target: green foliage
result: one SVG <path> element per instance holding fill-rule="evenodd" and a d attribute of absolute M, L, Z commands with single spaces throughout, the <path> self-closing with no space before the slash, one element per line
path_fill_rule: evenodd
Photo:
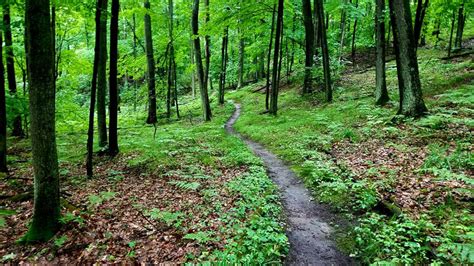
<path fill-rule="evenodd" d="M 164 211 L 154 208 L 152 210 L 148 211 L 146 211 L 146 215 L 150 216 L 151 219 L 156 220 L 165 224 L 168 226 L 172 226 L 179 229 L 185 218 L 183 213 L 179 212 L 172 212 Z"/>
<path fill-rule="evenodd" d="M 183 236 L 183 239 L 194 240 L 201 244 L 205 244 L 213 239 L 214 238 L 210 237 L 211 233 L 207 232 L 205 232 L 199 231 L 201 232 L 191 233 L 187 234 Z"/>
<path fill-rule="evenodd" d="M 105 201 L 106 201 L 110 200 L 114 198 L 116 194 L 116 192 L 108 191 L 102 191 L 104 192 L 100 192 L 99 195 L 97 195 L 93 194 L 88 196 L 89 204 L 92 207 L 96 207 L 100 205 Z"/>
<path fill-rule="evenodd" d="M 194 182 L 176 181 L 170 181 L 169 184 L 171 184 L 175 186 L 180 189 L 187 190 L 196 191 L 202 185 L 198 182 Z"/>
<path fill-rule="evenodd" d="M 84 225 L 85 219 L 80 216 L 76 216 L 74 213 L 68 212 L 61 216 L 60 221 L 63 224 L 67 224 L 73 222 L 73 223 L 77 223 L 80 227 Z"/>
<path fill-rule="evenodd" d="M 64 235 L 65 236 L 58 237 L 54 239 L 54 243 L 55 247 L 59 249 L 60 248 L 68 241 L 68 237 Z"/>
<path fill-rule="evenodd" d="M 15 210 L 1 209 L 0 210 L 0 228 L 5 227 L 6 225 L 6 221 L 4 217 L 16 214 L 16 212 Z"/>

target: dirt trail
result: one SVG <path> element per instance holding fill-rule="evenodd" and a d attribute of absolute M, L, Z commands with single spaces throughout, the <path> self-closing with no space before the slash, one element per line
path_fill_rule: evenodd
<path fill-rule="evenodd" d="M 323 206 L 313 202 L 310 193 L 296 176 L 294 172 L 287 167 L 283 161 L 277 158 L 277 156 L 266 150 L 262 145 L 244 138 L 234 130 L 233 126 L 239 117 L 241 109 L 239 104 L 235 104 L 236 110 L 225 126 L 226 131 L 230 134 L 235 135 L 242 139 L 250 147 L 253 152 L 263 160 L 269 175 L 279 188 L 284 207 L 287 218 L 287 234 L 290 244 L 290 252 L 285 264 L 290 265 L 351 265 L 355 264 L 352 260 L 338 251 L 334 242 L 329 238 L 332 230 L 328 222 L 335 218 Z"/>

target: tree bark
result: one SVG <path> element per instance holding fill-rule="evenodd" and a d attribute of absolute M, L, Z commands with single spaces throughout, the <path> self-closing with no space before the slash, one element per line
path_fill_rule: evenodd
<path fill-rule="evenodd" d="M 150 8 L 150 4 L 149 0 L 145 0 L 144 7 L 148 10 L 144 17 L 145 27 L 145 35 L 147 63 L 147 73 L 148 95 L 148 111 L 147 124 L 155 124 L 157 121 L 156 108 L 157 110 L 156 93 L 155 66 L 155 62 L 154 58 L 152 34 L 151 19 L 149 12 Z"/>
<path fill-rule="evenodd" d="M 101 7 L 104 0 L 97 0 L 96 7 L 96 26 L 95 39 L 94 58 L 91 88 L 90 106 L 89 115 L 88 136 L 87 143 L 87 154 L 86 165 L 87 175 L 90 179 L 93 175 L 93 152 L 94 130 L 94 119 L 96 99 L 97 82 L 98 70 L 99 66 L 100 48 L 100 38 L 101 32 L 100 28 L 101 24 L 102 11 Z"/>
<path fill-rule="evenodd" d="M 8 171 L 7 166 L 7 127 L 6 106 L 5 83 L 4 73 L 3 56 L 2 45 L 0 45 L 0 172 L 5 173 Z M 2 31 L 0 27 L 0 43 L 3 43 Z"/>
<path fill-rule="evenodd" d="M 390 12 L 392 23 L 393 32 L 397 66 L 398 79 L 400 95 L 400 105 L 398 114 L 413 117 L 418 117 L 428 112 L 422 97 L 422 93 L 415 47 L 415 43 L 412 24 L 410 8 L 409 2 L 405 0 L 390 0 Z"/>
<path fill-rule="evenodd" d="M 462 40 L 464 25 L 465 21 L 464 10 L 464 1 L 459 8 L 458 11 L 458 20 L 456 32 L 455 45 L 455 49 L 462 49 Z"/>
<path fill-rule="evenodd" d="M 385 57 L 385 0 L 376 0 L 376 14 L 375 18 L 376 38 L 376 80 L 375 99 L 376 105 L 384 106 L 389 100 L 389 97 L 386 85 L 386 80 Z"/>
<path fill-rule="evenodd" d="M 22 240 L 28 242 L 46 241 L 53 237 L 59 228 L 60 207 L 58 163 L 56 146 L 55 123 L 55 102 L 54 79 L 54 50 L 51 32 L 50 0 L 26 0 L 26 12 L 27 20 L 26 29 L 28 36 L 28 46 L 29 92 L 32 152 L 34 173 L 34 203 L 33 220 L 27 233 Z"/>
<path fill-rule="evenodd" d="M 346 13 L 345 9 L 347 4 L 347 0 L 344 0 L 343 3 L 343 10 L 342 8 L 341 13 L 340 32 L 341 30 L 340 39 L 339 57 L 339 61 L 342 60 L 343 52 L 345 41 L 346 22 Z"/>
<path fill-rule="evenodd" d="M 414 34 L 415 44 L 418 46 L 421 34 L 424 18 L 429 4 L 429 0 L 425 0 L 423 4 L 423 0 L 417 0 L 417 8 L 415 17 Z"/>
<path fill-rule="evenodd" d="M 221 69 L 219 87 L 219 104 L 223 105 L 224 103 L 225 90 L 226 78 L 227 65 L 228 57 L 228 25 L 224 30 L 224 35 L 222 39 L 221 63 Z"/>
<path fill-rule="evenodd" d="M 278 107 L 278 102 L 279 80 L 278 74 L 279 70 L 279 57 L 281 42 L 281 36 L 283 24 L 283 20 L 284 0 L 278 0 L 278 6 L 277 21 L 275 39 L 274 55 L 273 59 L 272 82 L 272 86 L 269 113 L 273 115 L 277 115 Z"/>
<path fill-rule="evenodd" d="M 210 36 L 206 34 L 205 38 L 205 69 L 204 76 L 206 89 L 208 90 L 209 80 L 211 54 L 210 45 Z M 204 0 L 205 12 L 205 21 L 206 25 L 208 25 L 210 20 L 209 0 Z"/>
<path fill-rule="evenodd" d="M 455 11 L 453 11 L 453 15 L 451 23 L 450 35 L 448 47 L 448 57 L 451 56 L 452 44 L 453 36 L 454 32 L 454 28 L 456 17 Z"/>
<path fill-rule="evenodd" d="M 330 69 L 329 52 L 327 38 L 326 34 L 327 28 L 325 25 L 324 14 L 324 6 L 322 0 L 317 0 L 317 7 L 318 19 L 320 27 L 319 27 L 321 39 L 321 47 L 323 59 L 324 81 L 325 85 L 326 101 L 331 102 L 333 97 L 331 79 Z"/>
<path fill-rule="evenodd" d="M 240 28 L 239 31 L 240 36 L 239 43 L 239 52 L 238 71 L 238 83 L 237 88 L 239 89 L 243 87 L 244 71 L 244 66 L 245 46 L 245 42 L 243 37 L 242 36 L 242 31 Z"/>
<path fill-rule="evenodd" d="M 4 1 L 3 8 L 3 21 L 5 40 L 5 51 L 7 74 L 8 85 L 9 91 L 12 96 L 16 96 L 17 91 L 16 80 L 14 65 L 14 54 L 12 44 L 13 44 L 11 26 L 10 7 L 8 1 Z M 24 137 L 25 135 L 22 126 L 22 122 L 21 115 L 17 114 L 13 119 L 13 124 L 12 135 L 18 137 Z"/>
<path fill-rule="evenodd" d="M 305 73 L 303 89 L 303 94 L 312 93 L 312 74 L 314 50 L 314 29 L 312 17 L 312 13 L 311 4 L 310 0 L 302 0 L 303 16 L 305 32 Z"/>
<path fill-rule="evenodd" d="M 268 50 L 267 63 L 266 83 L 265 92 L 266 92 L 265 107 L 268 112 L 269 109 L 270 87 L 270 70 L 271 58 L 273 43 L 273 38 L 275 27 L 275 19 L 276 9 L 277 7 L 275 3 L 273 7 L 272 18 L 271 30 L 269 46 Z"/>
<path fill-rule="evenodd" d="M 205 121 L 210 121 L 212 117 L 207 87 L 206 88 L 206 84 L 203 66 L 201 54 L 201 48 L 199 36 L 199 0 L 194 0 L 193 10 L 192 15 L 192 28 L 194 47 L 195 60 L 197 68 L 197 72 L 200 88 L 201 99 L 203 112 L 203 117 Z"/>
<path fill-rule="evenodd" d="M 100 48 L 99 57 L 98 73 L 97 96 L 97 120 L 98 124 L 99 144 L 100 147 L 104 147 L 107 146 L 107 135 L 106 112 L 106 103 L 107 81 L 107 58 L 108 60 L 107 51 L 107 20 L 108 0 L 103 0 L 101 8 L 102 10 L 101 14 L 100 29 L 101 31 L 99 43 Z"/>
<path fill-rule="evenodd" d="M 110 35 L 110 61 L 109 92 L 110 96 L 109 109 L 109 148 L 108 152 L 110 156 L 114 156 L 119 153 L 118 138 L 118 80 L 118 46 L 119 24 L 119 15 L 120 5 L 119 0 L 112 0 L 111 12 Z"/>
<path fill-rule="evenodd" d="M 351 54 L 351 57 L 353 61 L 355 60 L 356 46 L 355 42 L 356 40 L 357 27 L 358 19 L 357 16 L 354 20 L 352 36 Z M 355 8 L 358 8 L 358 0 L 356 0 L 355 4 Z"/>

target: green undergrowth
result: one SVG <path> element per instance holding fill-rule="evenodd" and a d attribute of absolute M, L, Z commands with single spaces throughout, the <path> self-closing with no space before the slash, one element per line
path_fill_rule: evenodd
<path fill-rule="evenodd" d="M 263 94 L 253 92 L 255 85 L 233 93 L 228 96 L 242 105 L 242 115 L 234 127 L 243 135 L 263 144 L 280 157 L 291 164 L 294 171 L 302 178 L 318 200 L 329 204 L 355 221 L 353 228 L 348 231 L 347 236 L 340 239 L 341 247 L 365 263 L 423 264 L 428 263 L 474 263 L 474 248 L 472 244 L 474 230 L 469 213 L 472 203 L 452 199 L 451 194 L 472 200 L 472 190 L 446 188 L 448 195 L 445 202 L 415 213 L 402 209 L 400 214 L 393 215 L 379 209 L 383 199 L 381 194 L 396 196 L 397 172 L 388 166 L 370 167 L 371 161 L 366 162 L 369 166 L 363 177 L 356 174 L 353 169 L 340 162 L 334 152 L 334 145 L 341 142 L 356 145 L 377 141 L 386 147 L 392 147 L 403 153 L 421 152 L 418 146 L 413 146 L 409 140 L 417 140 L 428 153 L 424 163 L 415 173 L 431 175 L 438 182 L 457 180 L 472 187 L 473 179 L 469 174 L 473 171 L 472 136 L 474 105 L 472 61 L 446 62 L 437 58 L 443 56 L 438 52 L 419 50 L 420 70 L 426 103 L 431 113 L 420 120 L 394 119 L 396 113 L 398 92 L 393 61 L 388 64 L 388 77 L 389 91 L 392 101 L 388 107 L 383 108 L 375 107 L 373 103 L 374 72 L 370 71 L 344 76 L 345 81 L 336 83 L 334 104 L 322 103 L 322 95 L 301 96 L 297 83 L 280 91 L 278 116 L 274 117 L 264 113 L 265 99 Z"/>
<path fill-rule="evenodd" d="M 238 262 L 252 262 L 264 263 L 274 261 L 278 261 L 285 256 L 288 249 L 288 243 L 281 220 L 282 216 L 282 210 L 277 195 L 276 189 L 266 174 L 261 161 L 251 153 L 242 141 L 235 137 L 227 135 L 223 128 L 225 122 L 235 109 L 229 104 L 224 107 L 214 106 L 214 121 L 206 123 L 202 123 L 199 118 L 199 106 L 190 106 L 188 111 L 183 108 L 183 112 L 191 114 L 192 119 L 183 117 L 181 121 L 157 126 L 156 134 L 154 128 L 137 129 L 121 137 L 121 148 L 124 153 L 140 153 L 128 162 L 130 167 L 138 167 L 155 174 L 164 175 L 175 173 L 187 179 L 192 179 L 198 181 L 173 181 L 169 182 L 179 189 L 190 190 L 200 190 L 199 179 L 210 178 L 198 169 L 210 169 L 216 175 L 222 174 L 220 169 L 228 169 L 245 168 L 244 172 L 225 183 L 231 197 L 236 197 L 235 206 L 227 211 L 223 211 L 218 199 L 214 197 L 217 190 L 221 189 L 217 184 L 201 191 L 207 200 L 205 205 L 196 207 L 204 212 L 213 211 L 217 213 L 223 225 L 219 230 L 220 234 L 224 234 L 225 246 L 223 250 L 217 250 L 203 253 L 198 257 L 189 256 L 190 261 L 217 261 L 233 263 Z M 198 232 L 184 236 L 185 238 L 198 240 L 203 246 L 212 241 L 214 233 L 195 228 Z"/>
<path fill-rule="evenodd" d="M 213 104 L 214 120 L 204 123 L 201 118 L 200 106 L 196 101 L 181 107 L 182 118 L 178 121 L 174 118 L 167 121 L 163 118 L 154 126 L 144 124 L 146 113 L 138 113 L 124 106 L 119 117 L 119 131 L 120 157 L 126 158 L 127 168 L 144 176 L 166 178 L 168 184 L 185 197 L 187 193 L 198 194 L 203 200 L 191 208 L 184 210 L 176 210 L 176 206 L 172 201 L 168 202 L 165 210 L 139 205 L 133 207 L 142 211 L 145 216 L 163 226 L 172 227 L 183 234 L 182 241 L 195 241 L 201 248 L 198 254 L 186 254 L 187 262 L 213 263 L 279 263 L 288 253 L 288 240 L 285 234 L 282 210 L 276 188 L 267 175 L 261 160 L 252 153 L 241 140 L 224 132 L 224 124 L 234 110 L 234 105 L 217 106 Z M 80 123 L 59 121 L 58 126 L 58 149 L 61 165 L 76 165 L 84 160 L 84 153 L 86 138 L 83 133 L 86 128 Z M 90 194 L 87 199 L 89 203 L 87 208 L 90 213 L 99 212 L 101 206 L 119 200 L 120 194 L 112 191 L 128 178 L 127 172 L 109 169 L 106 173 L 110 186 L 106 190 Z M 84 176 L 71 177 L 71 171 L 64 167 L 60 171 L 65 183 L 81 187 L 88 181 Z M 129 242 L 130 249 L 126 257 L 132 259 L 137 257 L 136 252 L 140 247 L 140 241 Z M 205 217 L 215 216 L 216 221 L 204 221 L 196 223 L 192 218 L 194 211 Z M 74 222 L 80 218 L 82 223 L 86 222 L 79 216 L 66 213 L 65 223 Z M 79 117 L 85 117 L 87 111 L 71 106 Z M 28 141 L 23 141 L 15 144 L 16 147 L 28 147 Z M 220 225 L 210 231 L 208 222 Z M 0 226 L 3 226 L 5 214 L 0 214 Z M 97 157 L 97 164 L 109 159 Z M 230 208 L 226 202 L 228 198 L 232 199 Z M 110 255 L 110 260 L 114 261 L 114 256 Z M 105 210 L 111 215 L 112 210 Z"/>

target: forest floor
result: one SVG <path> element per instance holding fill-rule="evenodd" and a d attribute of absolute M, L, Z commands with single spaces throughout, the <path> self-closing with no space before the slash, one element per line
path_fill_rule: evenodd
<path fill-rule="evenodd" d="M 86 179 L 84 163 L 85 155 L 87 109 L 69 104 L 58 108 L 57 134 L 60 168 L 63 227 L 51 241 L 42 245 L 25 246 L 14 244 L 26 231 L 33 209 L 32 192 L 33 180 L 30 140 L 9 139 L 8 161 L 11 173 L 0 177 L 0 263 L 104 263 L 167 262 L 171 263 L 221 261 L 232 263 L 274 263 L 283 260 L 289 249 L 284 213 L 277 187 L 267 175 L 263 161 L 252 153 L 238 137 L 227 135 L 223 126 L 235 110 L 231 102 L 222 107 L 213 102 L 214 120 L 209 123 L 200 122 L 200 106 L 198 100 L 182 107 L 182 119 L 176 122 L 163 120 L 156 128 L 144 125 L 144 114 L 123 106 L 120 116 L 120 156 L 113 158 L 95 156 L 95 178 Z M 435 262 L 460 264 L 474 262 L 472 211 L 472 190 L 474 170 L 472 139 L 474 124 L 474 72 L 473 55 L 443 61 L 440 51 L 419 49 L 419 60 L 424 96 L 431 114 L 419 120 L 394 119 L 397 106 L 396 70 L 394 61 L 388 62 L 388 84 L 392 102 L 382 109 L 373 105 L 374 72 L 372 67 L 352 68 L 335 78 L 335 101 L 331 104 L 324 104 L 320 93 L 304 97 L 300 95 L 299 75 L 292 76 L 280 93 L 278 117 L 263 114 L 264 94 L 253 92 L 263 84 L 255 84 L 227 95 L 241 106 L 241 114 L 234 126 L 235 130 L 254 143 L 259 143 L 286 163 L 311 191 L 315 199 L 331 206 L 343 215 L 337 219 L 350 221 L 351 229 L 338 230 L 339 222 L 323 221 L 336 229 L 337 246 L 363 263 L 386 261 L 402 264 L 420 264 Z"/>
<path fill-rule="evenodd" d="M 154 127 L 134 126 L 143 123 L 143 117 L 127 116 L 130 121 L 121 121 L 124 128 L 120 128 L 121 153 L 117 158 L 95 157 L 94 179 L 86 179 L 84 164 L 85 134 L 62 131 L 75 125 L 59 125 L 58 142 L 60 163 L 61 195 L 63 208 L 62 229 L 50 242 L 41 245 L 23 246 L 14 243 L 26 232 L 33 208 L 32 195 L 33 175 L 31 165 L 31 150 L 29 141 L 12 139 L 13 143 L 9 148 L 10 174 L 1 178 L 0 223 L 0 262 L 68 263 L 173 263 L 214 261 L 241 262 L 261 262 L 278 261 L 287 253 L 288 241 L 285 235 L 282 211 L 275 187 L 267 176 L 260 160 L 252 154 L 238 138 L 225 134 L 224 124 L 233 111 L 233 105 L 214 108 L 215 118 L 210 124 L 187 119 L 164 125 L 159 125 L 155 137 Z M 189 108 L 199 115 L 199 109 L 197 105 Z"/>
<path fill-rule="evenodd" d="M 339 246 L 365 264 L 380 261 L 402 264 L 423 264 L 428 262 L 457 263 L 474 263 L 474 231 L 471 214 L 474 167 L 472 137 L 474 126 L 474 72 L 473 55 L 443 61 L 441 51 L 419 49 L 420 73 L 425 100 L 430 112 L 427 116 L 417 120 L 405 119 L 396 116 L 398 95 L 395 61 L 389 61 L 387 66 L 388 86 L 392 101 L 384 108 L 375 107 L 372 98 L 375 81 L 374 67 L 358 69 L 356 65 L 336 78 L 334 103 L 324 104 L 322 94 L 302 96 L 299 82 L 294 83 L 290 80 L 282 90 L 279 99 L 279 110 L 276 118 L 264 114 L 265 97 L 260 88 L 262 84 L 231 93 L 229 97 L 241 104 L 242 113 L 235 125 L 236 130 L 247 138 L 262 144 L 289 164 L 312 191 L 315 198 L 334 207 L 338 211 L 345 213 L 347 219 L 354 222 L 354 228 L 339 240 Z"/>

